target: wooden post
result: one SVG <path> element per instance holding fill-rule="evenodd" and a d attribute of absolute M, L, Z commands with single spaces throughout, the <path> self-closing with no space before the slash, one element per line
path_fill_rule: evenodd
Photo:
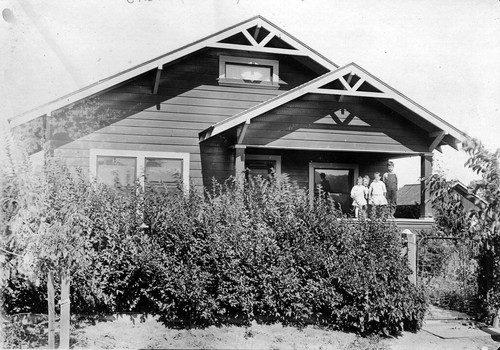
<path fill-rule="evenodd" d="M 421 156 L 421 190 L 420 213 L 420 218 L 427 218 L 432 217 L 432 206 L 430 200 L 430 195 L 429 191 L 426 187 L 426 181 L 428 182 L 432 174 L 432 161 L 433 157 L 432 154 L 425 154 Z"/>
<path fill-rule="evenodd" d="M 70 275 L 69 270 L 62 273 L 61 280 L 61 299 L 60 303 L 61 307 L 60 314 L 61 314 L 60 327 L 60 349 L 69 349 L 70 329 Z"/>
<path fill-rule="evenodd" d="M 234 161 L 235 173 L 235 177 L 242 185 L 244 181 L 245 161 L 245 146 L 237 145 L 235 145 L 235 156 Z"/>
<path fill-rule="evenodd" d="M 412 232 L 408 229 L 405 229 L 402 233 L 406 235 L 407 239 L 408 257 L 408 264 L 412 272 L 409 276 L 410 281 L 416 286 L 417 280 L 417 253 L 416 234 Z"/>
<path fill-rule="evenodd" d="M 55 296 L 54 289 L 54 275 L 51 270 L 48 274 L 47 286 L 48 302 L 48 345 L 49 349 L 55 349 L 55 309 L 54 300 Z"/>

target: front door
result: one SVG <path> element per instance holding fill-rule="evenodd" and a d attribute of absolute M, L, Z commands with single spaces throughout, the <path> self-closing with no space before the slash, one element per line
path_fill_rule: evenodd
<path fill-rule="evenodd" d="M 318 195 L 318 188 L 319 186 L 326 188 L 328 193 L 327 195 L 334 201 L 340 205 L 343 213 L 350 213 L 352 201 L 350 194 L 351 190 L 354 185 L 359 172 L 357 164 L 329 163 L 323 163 L 311 162 L 309 165 L 309 191 L 311 198 Z M 320 186 L 323 181 L 324 186 Z"/>

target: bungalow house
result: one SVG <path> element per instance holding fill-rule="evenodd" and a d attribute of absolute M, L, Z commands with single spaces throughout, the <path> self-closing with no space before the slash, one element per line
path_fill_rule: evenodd
<path fill-rule="evenodd" d="M 121 182 L 129 183 L 144 174 L 148 181 L 174 184 L 177 177 L 183 178 L 184 186 L 210 186 L 213 177 L 222 182 L 230 176 L 239 176 L 249 170 L 251 174 L 266 174 L 271 167 L 279 174 L 284 173 L 312 194 L 323 172 L 331 186 L 332 194 L 346 211 L 349 206 L 349 192 L 357 176 L 385 171 L 387 159 L 417 156 L 421 158 L 421 177 L 430 176 L 432 169 L 432 152 L 446 145 L 457 149 L 465 134 L 353 62 L 340 67 L 264 18 L 258 16 L 184 46 L 10 119 L 11 127 L 37 129 L 49 143 L 53 154 L 66 160 L 68 164 L 86 169 L 99 181 L 110 182 L 113 174 L 118 174 Z M 420 218 L 428 218 L 432 215 L 424 197 L 420 202 Z M 431 220 L 419 220 L 427 226 Z"/>

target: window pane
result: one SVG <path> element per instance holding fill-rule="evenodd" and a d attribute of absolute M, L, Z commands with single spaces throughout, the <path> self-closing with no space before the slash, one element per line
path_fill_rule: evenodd
<path fill-rule="evenodd" d="M 272 160 L 262 160 L 252 159 L 246 161 L 246 167 L 249 171 L 249 174 L 252 178 L 260 175 L 263 179 L 267 179 L 268 176 L 271 172 L 276 171 L 276 161 Z"/>
<path fill-rule="evenodd" d="M 267 66 L 249 65 L 226 63 L 226 79 L 234 79 L 243 80 L 251 82 L 260 82 L 264 81 L 267 82 L 271 82 L 272 71 L 272 67 Z"/>
<path fill-rule="evenodd" d="M 317 188 L 322 180 L 320 174 L 325 173 L 325 180 L 328 181 L 330 195 L 328 196 L 341 205 L 343 213 L 347 213 L 350 209 L 350 206 L 352 201 L 350 197 L 350 192 L 354 184 L 354 169 L 332 169 L 316 168 L 314 171 L 314 177 L 315 193 L 317 193 Z"/>
<path fill-rule="evenodd" d="M 98 182 L 103 183 L 107 185 L 114 186 L 115 184 L 119 184 L 123 186 L 133 185 L 136 179 L 136 157 L 125 157 L 103 156 L 97 156 L 97 169 L 96 173 Z"/>
<path fill-rule="evenodd" d="M 148 184 L 157 188 L 161 188 L 166 186 L 169 192 L 173 191 L 174 192 L 178 190 L 180 181 L 182 180 L 183 172 L 182 170 L 183 166 L 183 159 L 152 158 L 145 158 L 145 179 Z"/>

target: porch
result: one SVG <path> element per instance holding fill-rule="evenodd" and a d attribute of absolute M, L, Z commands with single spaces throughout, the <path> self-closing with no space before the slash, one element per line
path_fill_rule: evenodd
<path fill-rule="evenodd" d="M 375 152 L 360 152 L 330 151 L 295 149 L 274 149 L 250 147 L 238 145 L 232 147 L 234 159 L 234 175 L 238 177 L 244 176 L 247 180 L 252 177 L 259 176 L 266 178 L 271 172 L 277 176 L 286 175 L 291 181 L 296 182 L 298 186 L 308 190 L 311 198 L 317 194 L 317 188 L 321 181 L 321 175 L 325 176 L 331 190 L 329 194 L 332 199 L 339 204 L 345 214 L 349 215 L 352 209 L 352 200 L 350 196 L 351 189 L 356 183 L 357 176 L 369 176 L 371 182 L 375 172 L 379 172 L 381 175 L 387 171 L 387 160 L 409 156 L 402 154 Z M 414 229 L 418 230 L 428 228 L 432 214 L 428 193 L 425 188 L 425 179 L 432 174 L 432 154 L 422 154 L 420 174 L 414 175 L 421 178 L 420 191 L 420 219 L 414 219 L 403 217 L 397 217 L 396 222 L 401 229 Z"/>

